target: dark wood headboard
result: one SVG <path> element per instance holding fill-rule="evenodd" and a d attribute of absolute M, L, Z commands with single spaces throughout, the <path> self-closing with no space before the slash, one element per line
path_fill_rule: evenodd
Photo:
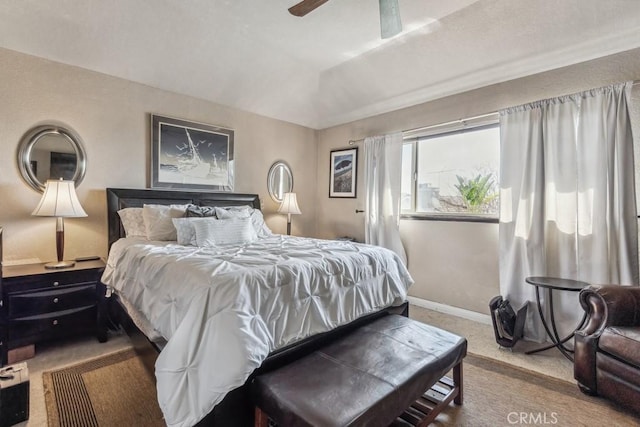
<path fill-rule="evenodd" d="M 107 188 L 108 229 L 109 233 L 108 243 L 109 247 L 120 238 L 126 236 L 117 211 L 129 207 L 141 207 L 145 204 L 159 204 L 164 205 L 189 203 L 201 206 L 234 206 L 247 205 L 260 210 L 260 202 L 258 194 L 247 194 L 224 192 L 208 192 L 138 189 L 125 189 Z"/>

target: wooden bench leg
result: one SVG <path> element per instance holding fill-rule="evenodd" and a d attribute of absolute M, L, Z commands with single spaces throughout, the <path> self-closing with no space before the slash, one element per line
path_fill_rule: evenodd
<path fill-rule="evenodd" d="M 443 377 L 427 391 L 402 414 L 399 417 L 401 422 L 393 425 L 409 425 L 421 427 L 428 427 L 436 418 L 452 401 L 457 405 L 462 405 L 463 401 L 463 364 L 461 360 L 458 364 L 453 367 L 453 380 L 447 376 Z"/>
<path fill-rule="evenodd" d="M 268 422 L 269 418 L 267 414 L 258 407 L 256 405 L 255 410 L 255 419 L 254 426 L 257 427 L 268 427 Z"/>
<path fill-rule="evenodd" d="M 454 384 L 458 389 L 458 393 L 453 402 L 457 405 L 463 405 L 463 363 L 461 360 L 453 369 L 453 376 Z"/>

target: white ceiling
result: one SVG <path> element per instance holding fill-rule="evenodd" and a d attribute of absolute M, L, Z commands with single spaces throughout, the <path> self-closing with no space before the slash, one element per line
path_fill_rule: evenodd
<path fill-rule="evenodd" d="M 65 63 L 318 129 L 401 108 L 448 95 L 630 49 L 640 47 L 640 0 L 399 0 L 404 32 L 392 39 L 380 40 L 377 0 L 332 0 L 301 19 L 286 12 L 298 0 L 0 0 L 0 47 Z"/>

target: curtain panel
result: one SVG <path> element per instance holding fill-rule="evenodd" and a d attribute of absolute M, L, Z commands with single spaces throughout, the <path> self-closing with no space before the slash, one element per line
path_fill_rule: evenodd
<path fill-rule="evenodd" d="M 499 244 L 500 248 L 500 290 L 518 307 L 535 299 L 535 288 L 524 281 L 527 276 L 550 276 L 580 280 L 594 284 L 638 285 L 638 244 L 634 173 L 633 141 L 627 104 L 631 83 L 623 83 L 511 108 L 500 111 L 501 141 L 501 164 Z M 578 302 L 578 292 L 556 292 L 554 300 L 556 322 L 563 337 L 574 329 L 584 313 Z M 529 308 L 524 336 L 542 342 L 546 337 L 536 309 Z M 542 299 L 545 308 L 545 294 Z"/>
<path fill-rule="evenodd" d="M 399 226 L 402 156 L 402 133 L 395 133 L 390 135 L 369 137 L 364 139 L 365 170 L 365 242 L 371 244 L 387 248 L 395 252 L 407 266 L 407 257 L 400 237 Z"/>

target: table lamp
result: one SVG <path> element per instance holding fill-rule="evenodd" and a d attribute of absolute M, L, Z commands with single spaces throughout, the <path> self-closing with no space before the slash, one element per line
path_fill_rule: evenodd
<path fill-rule="evenodd" d="M 45 268 L 51 269 L 66 268 L 71 267 L 76 263 L 73 261 L 63 261 L 64 245 L 64 217 L 86 217 L 87 215 L 80 204 L 76 194 L 74 181 L 59 179 L 61 180 L 47 180 L 44 192 L 39 204 L 31 215 L 38 216 L 57 217 L 56 230 L 56 238 L 57 262 L 53 262 L 45 264 Z"/>
<path fill-rule="evenodd" d="M 287 214 L 287 235 L 291 235 L 291 214 L 302 214 L 298 206 L 297 202 L 296 193 L 284 193 L 282 202 L 278 210 L 278 213 Z"/>

